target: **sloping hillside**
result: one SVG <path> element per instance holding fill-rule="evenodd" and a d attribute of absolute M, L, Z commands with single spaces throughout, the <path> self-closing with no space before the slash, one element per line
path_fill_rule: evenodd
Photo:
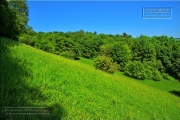
<path fill-rule="evenodd" d="M 174 95 L 164 90 L 149 86 L 122 75 L 112 75 L 95 69 L 90 65 L 77 61 L 67 59 L 56 55 L 50 54 L 23 44 L 17 43 L 7 39 L 0 39 L 0 57 L 1 93 L 0 91 L 1 99 L 1 119 L 7 118 L 16 119 L 56 119 L 54 120 L 63 119 L 113 119 L 165 119 L 180 119 L 180 98 L 178 95 Z M 41 115 L 5 115 L 5 107 L 47 107 L 51 114 Z"/>

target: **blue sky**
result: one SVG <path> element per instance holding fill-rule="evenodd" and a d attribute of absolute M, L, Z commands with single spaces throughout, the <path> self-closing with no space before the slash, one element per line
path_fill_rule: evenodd
<path fill-rule="evenodd" d="M 112 2 L 108 1 L 85 1 L 87 2 L 77 1 L 28 1 L 27 4 L 29 8 L 29 25 L 33 27 L 33 30 L 37 32 L 41 31 L 45 32 L 60 31 L 66 32 L 71 31 L 77 31 L 81 29 L 85 31 L 92 32 L 97 31 L 97 33 L 114 34 L 121 34 L 124 32 L 133 36 L 134 37 L 140 36 L 141 34 L 149 36 L 157 35 L 158 36 L 163 35 L 172 36 L 176 38 L 180 38 L 180 1 L 168 2 L 169 1 L 159 2 L 153 1 L 149 2 L 141 1 L 135 1 L 133 2 L 129 1 L 125 2 L 121 1 L 116 1 Z M 142 19 L 142 8 L 147 7 L 172 7 L 172 19 Z"/>

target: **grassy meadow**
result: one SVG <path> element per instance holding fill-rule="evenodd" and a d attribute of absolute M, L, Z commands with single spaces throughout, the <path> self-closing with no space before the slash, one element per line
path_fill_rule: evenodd
<path fill-rule="evenodd" d="M 21 120 L 25 119 L 28 120 L 37 120 L 41 119 L 58 120 L 64 119 L 85 120 L 97 119 L 112 120 L 129 120 L 133 119 L 148 120 L 176 120 L 180 119 L 180 83 L 176 81 L 169 81 L 165 80 L 156 82 L 151 80 L 136 80 L 123 75 L 122 73 L 117 72 L 113 75 L 97 70 L 93 66 L 93 60 L 89 60 L 82 58 L 79 60 L 70 60 L 57 55 L 51 54 L 20 43 L 2 38 L 4 39 L 0 39 L 0 83 L 1 89 L 0 93 L 1 105 L 0 104 L 1 112 L 0 119 Z M 50 114 L 46 115 L 6 115 L 4 111 L 5 107 L 48 107 Z"/>

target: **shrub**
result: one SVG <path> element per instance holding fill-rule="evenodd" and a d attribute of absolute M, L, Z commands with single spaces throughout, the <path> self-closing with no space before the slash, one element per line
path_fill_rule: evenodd
<path fill-rule="evenodd" d="M 138 79 L 142 80 L 146 78 L 146 76 L 145 71 L 146 71 L 143 64 L 142 63 L 138 61 L 133 61 L 135 62 L 131 62 L 126 65 L 124 69 L 124 71 L 125 75 Z"/>
<path fill-rule="evenodd" d="M 174 81 L 176 80 L 168 74 L 166 73 L 162 73 L 162 77 L 167 80 Z"/>
<path fill-rule="evenodd" d="M 65 52 L 61 52 L 60 55 L 67 58 L 77 60 L 78 58 L 76 54 L 74 53 L 76 52 L 70 51 L 63 51 Z"/>
<path fill-rule="evenodd" d="M 118 69 L 118 67 L 117 63 L 113 63 L 112 59 L 108 57 L 104 56 L 100 56 L 96 58 L 95 61 L 94 65 L 96 69 L 99 69 L 112 74 L 113 73 Z"/>
<path fill-rule="evenodd" d="M 160 72 L 158 70 L 154 70 L 152 73 L 152 79 L 156 81 L 158 81 L 162 80 L 162 76 Z"/>
<path fill-rule="evenodd" d="M 28 45 L 34 46 L 35 44 L 35 39 L 34 38 L 36 37 L 26 34 L 21 34 L 19 37 L 19 41 Z"/>
<path fill-rule="evenodd" d="M 163 72 L 161 71 L 164 71 L 164 66 L 163 68 L 162 61 L 160 60 L 156 60 L 156 67 L 159 71 Z"/>
<path fill-rule="evenodd" d="M 146 68 L 145 71 L 145 76 L 146 74 L 145 78 L 151 80 L 152 78 L 152 71 L 151 70 Z"/>

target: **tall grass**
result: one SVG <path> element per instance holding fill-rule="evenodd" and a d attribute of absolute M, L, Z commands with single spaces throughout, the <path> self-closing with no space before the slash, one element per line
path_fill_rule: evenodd
<path fill-rule="evenodd" d="M 85 64 L 79 61 L 70 60 L 62 57 L 44 52 L 23 44 L 19 44 L 7 39 L 0 39 L 0 46 L 1 48 L 0 53 L 1 57 L 0 60 L 1 90 L 0 94 L 1 98 L 1 119 L 38 119 L 52 119 L 56 120 L 65 119 L 113 119 L 165 119 L 180 119 L 180 97 L 172 94 L 164 90 L 144 84 L 122 75 L 113 74 L 115 75 L 108 74 L 99 70 L 95 70 L 90 64 Z M 50 111 L 50 115 L 6 115 L 4 111 L 5 107 L 48 107 Z"/>

